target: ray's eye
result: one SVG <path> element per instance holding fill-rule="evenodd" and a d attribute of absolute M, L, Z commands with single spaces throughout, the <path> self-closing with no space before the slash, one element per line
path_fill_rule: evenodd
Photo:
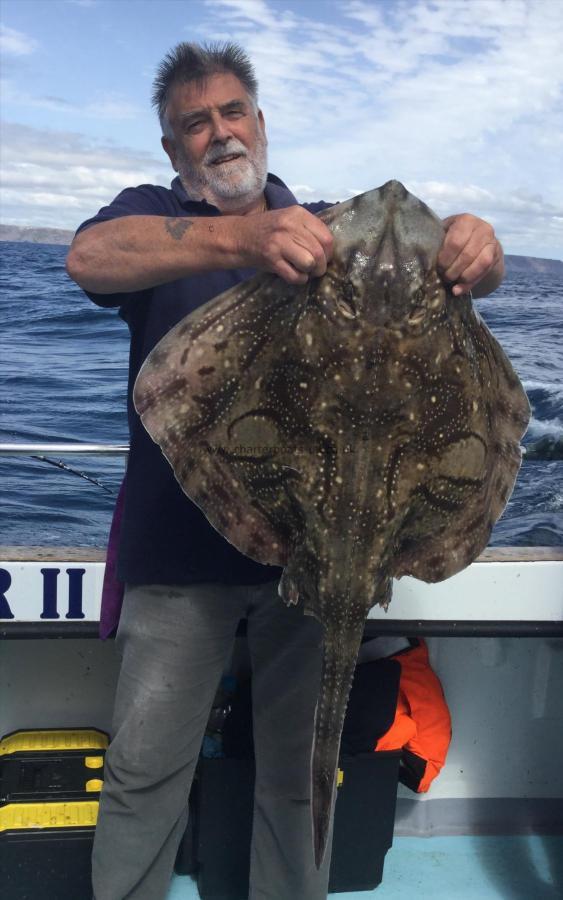
<path fill-rule="evenodd" d="M 424 290 L 421 288 L 419 288 L 416 293 L 414 297 L 414 302 L 412 306 L 419 307 L 424 305 Z"/>
<path fill-rule="evenodd" d="M 335 304 L 338 310 L 345 318 L 352 319 L 356 318 L 357 312 L 354 300 L 354 290 L 353 285 L 347 281 L 341 285 L 340 293 L 336 295 Z"/>
<path fill-rule="evenodd" d="M 337 298 L 336 302 L 336 306 L 339 312 L 345 317 L 349 319 L 354 319 L 356 316 L 356 311 L 352 304 L 351 304 L 342 298 Z"/>
<path fill-rule="evenodd" d="M 407 320 L 410 325 L 419 325 L 425 318 L 427 314 L 427 309 L 424 288 L 419 288 L 413 297 L 410 311 Z"/>

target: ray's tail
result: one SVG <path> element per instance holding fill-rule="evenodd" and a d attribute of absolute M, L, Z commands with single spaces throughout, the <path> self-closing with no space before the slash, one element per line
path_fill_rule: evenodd
<path fill-rule="evenodd" d="M 365 618 L 357 622 L 344 625 L 328 624 L 325 631 L 321 683 L 315 718 L 314 735 L 312 754 L 312 817 L 315 864 L 319 869 L 325 855 L 334 800 L 341 736 L 350 689 L 363 631 Z"/>

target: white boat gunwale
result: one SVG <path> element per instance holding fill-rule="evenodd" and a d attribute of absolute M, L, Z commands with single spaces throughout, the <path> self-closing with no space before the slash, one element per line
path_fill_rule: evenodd
<path fill-rule="evenodd" d="M 563 637 L 563 547 L 492 547 L 486 549 L 471 566 L 444 582 L 431 585 L 407 577 L 395 583 L 394 598 L 387 614 L 378 606 L 371 611 L 366 624 L 366 634 L 398 634 L 412 636 L 474 636 Z M 105 564 L 105 551 L 99 548 L 10 546 L 0 548 L 0 576 L 4 572 L 4 595 L 11 617 L 5 617 L 0 606 L 0 638 L 77 637 L 98 638 L 101 594 Z M 45 613 L 45 579 L 51 578 L 51 608 L 55 591 L 56 612 Z M 79 580 L 80 598 L 74 602 L 75 614 L 70 611 L 70 581 L 72 577 L 75 591 Z M 34 595 L 34 612 L 24 611 L 29 605 L 26 592 Z M 496 586 L 499 597 L 496 606 L 489 595 Z M 24 613 L 16 615 L 13 611 L 19 604 Z M 455 600 L 450 599 L 455 590 Z"/>

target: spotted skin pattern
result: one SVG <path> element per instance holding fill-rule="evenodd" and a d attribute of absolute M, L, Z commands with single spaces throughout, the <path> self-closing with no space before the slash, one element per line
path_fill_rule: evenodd
<path fill-rule="evenodd" d="M 531 415 L 527 398 L 511 364 L 467 297 L 452 297 L 436 273 L 436 258 L 445 233 L 438 216 L 394 180 L 319 214 L 334 234 L 334 253 L 326 275 L 303 286 L 290 286 L 273 275 L 260 275 L 212 300 L 175 326 L 147 358 L 135 385 L 134 402 L 148 432 L 161 447 L 185 493 L 201 508 L 213 526 L 243 553 L 264 564 L 284 566 L 279 592 L 288 605 L 302 597 L 306 613 L 316 616 L 324 627 L 324 652 L 312 754 L 312 808 L 315 862 L 321 864 L 326 845 L 344 714 L 366 616 L 373 604 L 388 605 L 391 579 L 411 575 L 428 582 L 439 582 L 468 566 L 486 545 L 492 528 L 510 496 L 521 461 L 520 441 Z"/>

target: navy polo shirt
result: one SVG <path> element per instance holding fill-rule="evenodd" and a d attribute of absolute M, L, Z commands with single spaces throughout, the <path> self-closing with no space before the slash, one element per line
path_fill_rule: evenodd
<path fill-rule="evenodd" d="M 129 584 L 183 584 L 214 581 L 233 584 L 254 584 L 273 580 L 281 575 L 281 568 L 261 564 L 243 555 L 211 526 L 202 512 L 181 490 L 170 466 L 143 426 L 132 404 L 132 389 L 143 361 L 162 337 L 185 316 L 212 298 L 256 274 L 255 270 L 242 269 L 206 272 L 136 292 L 109 294 L 86 293 L 97 304 L 104 307 L 119 307 L 119 314 L 129 326 L 131 341 L 128 386 L 128 418 L 130 434 L 130 450 L 127 467 L 124 504 L 117 563 L 117 578 Z M 189 198 L 177 176 L 172 182 L 171 189 L 153 185 L 144 185 L 123 190 L 111 204 L 80 226 L 77 233 L 94 224 L 129 215 L 160 215 L 166 217 L 218 216 L 220 212 L 215 206 Z M 298 203 L 292 193 L 280 179 L 269 173 L 265 193 L 270 210 L 284 208 Z M 323 202 L 303 205 L 313 214 L 331 205 Z"/>

